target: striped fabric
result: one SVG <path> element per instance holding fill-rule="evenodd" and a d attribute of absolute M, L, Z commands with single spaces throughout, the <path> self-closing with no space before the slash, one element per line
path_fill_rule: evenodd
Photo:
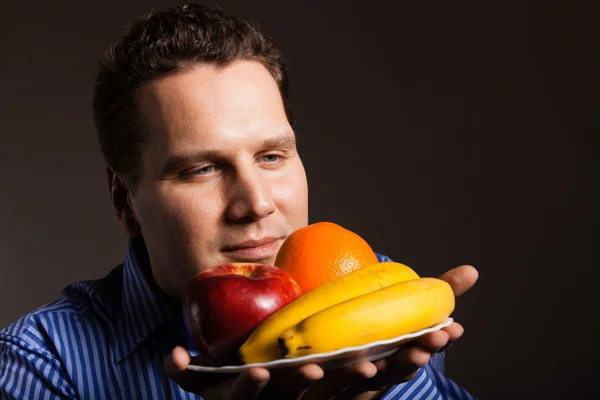
<path fill-rule="evenodd" d="M 164 375 L 162 365 L 164 359 L 177 344 L 197 352 L 186 333 L 181 314 L 170 307 L 149 276 L 148 260 L 142 239 L 131 239 L 124 264 L 116 268 L 103 279 L 74 283 L 65 289 L 58 300 L 29 314 L 0 331 L 0 399 L 192 399 L 202 398 L 184 391 Z M 444 354 L 439 354 L 410 381 L 393 386 L 385 396 L 384 400 L 415 399 L 473 399 L 469 394 L 443 375 Z M 379 256 L 382 261 L 390 258 Z"/>

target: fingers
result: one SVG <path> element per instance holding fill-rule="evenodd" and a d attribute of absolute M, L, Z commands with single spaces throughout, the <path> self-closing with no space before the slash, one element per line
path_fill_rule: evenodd
<path fill-rule="evenodd" d="M 324 378 L 313 384 L 306 392 L 306 397 L 312 400 L 326 400 L 344 391 L 344 389 L 359 382 L 363 382 L 372 378 L 377 374 L 377 367 L 369 361 L 364 360 L 355 363 L 345 368 L 328 371 Z"/>
<path fill-rule="evenodd" d="M 429 333 L 420 337 L 415 340 L 414 344 L 431 353 L 440 352 L 448 348 L 450 344 L 460 339 L 464 332 L 464 328 L 459 323 L 453 322 L 451 325 L 441 330 Z"/>
<path fill-rule="evenodd" d="M 187 367 L 191 360 L 190 354 L 182 347 L 176 346 L 171 353 L 171 356 L 166 358 L 163 364 L 163 368 L 167 376 L 172 379 L 178 383 L 186 378 Z"/>
<path fill-rule="evenodd" d="M 243 399 L 255 399 L 268 383 L 270 378 L 270 374 L 268 370 L 264 368 L 251 368 L 240 375 L 233 383 L 230 388 L 226 388 L 227 395 L 223 398 L 232 400 Z"/>
<path fill-rule="evenodd" d="M 431 358 L 431 352 L 417 346 L 411 345 L 401 350 L 384 360 L 382 360 L 377 364 L 379 371 L 370 384 L 370 390 L 380 389 L 383 387 L 388 387 L 394 384 L 409 381 L 415 377 L 419 369 L 427 364 Z"/>
<path fill-rule="evenodd" d="M 189 392 L 198 393 L 206 388 L 206 384 L 201 380 L 193 378 L 190 372 L 186 369 L 191 360 L 190 354 L 182 347 L 177 346 L 173 350 L 170 356 L 166 358 L 163 364 L 164 371 L 167 376 L 174 381 L 185 390 Z"/>
<path fill-rule="evenodd" d="M 364 393 L 375 394 L 384 392 L 392 385 L 413 379 L 420 368 L 425 366 L 431 359 L 433 353 L 441 351 L 451 342 L 451 338 L 457 339 L 462 335 L 463 329 L 459 323 L 454 323 L 444 329 L 424 335 L 389 357 L 371 363 L 366 361 L 354 364 L 351 370 L 328 372 L 326 378 L 317 383 L 307 392 L 311 399 L 326 399 L 348 386 L 344 393 L 349 398 Z"/>
<path fill-rule="evenodd" d="M 460 338 L 461 338 L 464 332 L 464 328 L 458 323 L 454 323 L 444 329 L 449 337 L 447 343 L 441 348 L 437 352 L 441 352 L 445 351 L 450 347 Z"/>
<path fill-rule="evenodd" d="M 164 364 L 165 375 L 172 379 L 184 390 L 193 393 L 198 394 L 207 399 L 239 400 L 244 399 L 255 399 L 260 395 L 261 399 L 293 400 L 300 399 L 305 391 L 315 382 L 323 378 L 325 372 L 316 364 L 307 364 L 292 370 L 287 369 L 270 371 L 264 368 L 252 368 L 239 375 L 235 374 L 207 374 L 186 370 L 191 361 L 190 354 L 181 347 L 175 347 L 170 356 L 165 359 Z"/>
<path fill-rule="evenodd" d="M 418 338 L 415 342 L 417 346 L 431 353 L 436 352 L 446 345 L 449 339 L 449 335 L 445 330 L 440 330 L 422 336 Z"/>
<path fill-rule="evenodd" d="M 235 374 L 207 374 L 186 370 L 191 361 L 190 354 L 184 348 L 177 346 L 173 350 L 170 356 L 165 359 L 163 367 L 166 375 L 180 386 L 184 390 L 191 393 L 200 394 L 205 398 L 209 399 L 213 398 L 226 399 L 251 399 L 256 397 L 256 396 L 269 380 L 269 372 L 265 369 L 259 368 L 251 369 L 240 375 L 239 377 Z"/>
<path fill-rule="evenodd" d="M 457 323 L 458 322 L 453 322 L 452 324 L 447 327 L 442 329 L 442 331 L 446 332 L 448 334 L 450 342 L 451 341 L 455 341 L 459 339 L 463 336 L 464 332 L 464 329 L 461 324 Z"/>
<path fill-rule="evenodd" d="M 442 274 L 439 278 L 450 284 L 455 295 L 456 296 L 460 296 L 470 289 L 476 282 L 479 276 L 477 269 L 469 265 L 463 265 L 452 269 Z"/>
<path fill-rule="evenodd" d="M 361 380 L 354 379 L 350 387 L 344 392 L 345 398 L 354 398 L 359 395 L 368 394 L 376 397 L 386 392 L 392 385 L 408 381 L 414 378 L 419 368 L 427 364 L 431 358 L 431 354 L 427 351 L 417 346 L 411 345 L 400 350 L 396 353 L 386 358 L 375 361 L 373 364 L 377 371 L 375 375 L 367 379 Z"/>
<path fill-rule="evenodd" d="M 415 343 L 411 343 L 410 345 L 393 354 L 386 359 L 378 360 L 376 364 L 379 370 L 378 375 L 381 374 L 395 381 L 390 383 L 396 383 L 412 379 L 416 373 L 418 369 L 426 365 L 429 361 L 431 357 L 431 351 L 420 346 Z M 442 343 L 443 338 L 436 343 L 438 344 Z"/>
<path fill-rule="evenodd" d="M 289 369 L 271 370 L 271 378 L 261 394 L 260 399 L 294 400 L 302 398 L 306 391 L 316 382 L 320 380 L 324 377 L 324 372 L 322 368 L 316 364 L 306 364 L 290 370 Z"/>
<path fill-rule="evenodd" d="M 391 357 L 390 369 L 394 369 L 395 373 L 393 374 L 401 377 L 407 375 L 413 374 L 414 372 L 428 363 L 431 357 L 431 352 L 418 346 L 410 346 L 400 351 Z"/>
<path fill-rule="evenodd" d="M 185 371 L 191 360 L 191 356 L 184 348 L 177 346 L 173 350 L 170 358 L 167 359 L 167 363 L 165 364 L 165 368 L 167 368 L 175 374 Z"/>

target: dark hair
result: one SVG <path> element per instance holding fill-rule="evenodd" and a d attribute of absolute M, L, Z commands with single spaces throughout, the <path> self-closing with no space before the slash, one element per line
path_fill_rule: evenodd
<path fill-rule="evenodd" d="M 288 81 L 285 63 L 281 50 L 256 24 L 198 4 L 186 3 L 156 13 L 143 16 L 132 23 L 127 33 L 117 42 L 108 48 L 98 70 L 93 99 L 94 119 L 102 151 L 107 163 L 132 191 L 141 177 L 141 154 L 149 136 L 137 112 L 137 92 L 142 85 L 159 76 L 191 67 L 199 62 L 225 66 L 236 60 L 254 60 L 262 63 L 273 77 L 279 87 L 288 120 L 293 124 L 288 98 Z"/>

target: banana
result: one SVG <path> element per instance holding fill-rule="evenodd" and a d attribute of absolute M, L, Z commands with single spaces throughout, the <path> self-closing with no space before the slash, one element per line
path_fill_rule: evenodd
<path fill-rule="evenodd" d="M 282 354 L 277 339 L 282 333 L 307 317 L 326 308 L 347 300 L 382 288 L 402 281 L 419 278 L 416 272 L 406 265 L 394 262 L 384 262 L 369 265 L 328 282 L 304 294 L 271 315 L 258 326 L 238 350 L 238 355 L 244 364 L 267 362 L 282 358 Z"/>
<path fill-rule="evenodd" d="M 362 345 L 375 341 L 389 339 L 429 327 L 442 321 L 450 315 L 455 305 L 455 297 L 449 284 L 437 278 L 421 278 L 395 284 L 342 302 L 309 316 L 281 335 L 278 341 L 285 358 L 293 358 L 306 355 L 333 351 L 343 348 Z"/>

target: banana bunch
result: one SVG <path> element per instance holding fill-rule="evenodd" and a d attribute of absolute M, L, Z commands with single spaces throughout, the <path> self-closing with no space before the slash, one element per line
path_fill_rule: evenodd
<path fill-rule="evenodd" d="M 421 278 L 408 266 L 394 262 L 385 262 L 370 265 L 328 282 L 306 293 L 274 313 L 258 326 L 238 350 L 241 360 L 246 364 L 272 361 L 284 357 L 289 358 L 331 351 L 347 347 L 361 345 L 374 341 L 388 339 L 435 325 L 449 316 L 454 309 L 455 301 L 451 287 L 444 281 L 434 278 Z"/>

